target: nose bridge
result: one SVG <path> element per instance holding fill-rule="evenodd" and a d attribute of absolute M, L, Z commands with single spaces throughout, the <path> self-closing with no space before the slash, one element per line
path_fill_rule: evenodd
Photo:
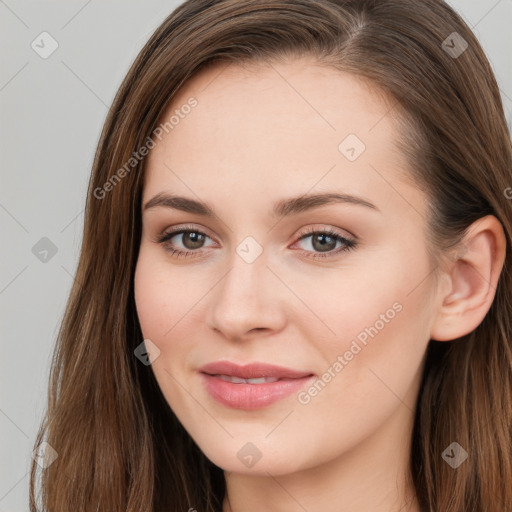
<path fill-rule="evenodd" d="M 212 297 L 210 320 L 211 325 L 229 337 L 241 337 L 250 330 L 267 328 L 276 329 L 284 317 L 280 312 L 277 306 L 275 288 L 277 284 L 274 277 L 267 267 L 267 261 L 263 251 L 258 252 L 257 248 L 251 240 L 245 240 L 237 247 L 229 261 L 229 269 L 216 287 L 216 292 Z"/>

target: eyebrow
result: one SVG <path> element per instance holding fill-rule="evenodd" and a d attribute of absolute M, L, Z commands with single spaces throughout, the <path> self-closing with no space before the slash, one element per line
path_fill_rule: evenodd
<path fill-rule="evenodd" d="M 350 194 L 328 193 L 320 194 L 308 194 L 278 201 L 274 206 L 273 211 L 273 215 L 280 218 L 296 214 L 318 207 L 335 203 L 343 203 L 361 206 L 381 212 L 377 206 L 362 198 Z M 145 204 L 143 210 L 146 211 L 152 208 L 159 207 L 171 208 L 194 214 L 196 214 L 211 218 L 216 216 L 214 208 L 207 203 L 185 197 L 173 195 L 161 192 L 156 195 Z"/>

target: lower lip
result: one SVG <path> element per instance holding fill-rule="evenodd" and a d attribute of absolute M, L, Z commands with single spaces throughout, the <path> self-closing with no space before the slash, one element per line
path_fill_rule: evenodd
<path fill-rule="evenodd" d="M 206 388 L 210 395 L 220 403 L 231 408 L 248 410 L 262 408 L 278 401 L 292 394 L 297 392 L 316 377 L 310 376 L 294 379 L 283 379 L 275 382 L 259 384 L 255 384 L 233 383 L 225 381 L 216 376 L 201 373 Z"/>

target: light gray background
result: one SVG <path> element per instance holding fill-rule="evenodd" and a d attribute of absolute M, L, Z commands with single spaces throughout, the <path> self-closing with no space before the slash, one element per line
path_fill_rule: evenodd
<path fill-rule="evenodd" d="M 128 67 L 151 33 L 180 2 L 151 0 L 28 1 L 0 0 L 0 32 L 2 55 L 0 70 L 1 167 L 0 220 L 2 231 L 2 263 L 0 273 L 0 297 L 2 356 L 0 362 L 0 512 L 28 511 L 28 471 L 33 444 L 45 404 L 50 358 L 78 259 L 82 230 L 85 195 L 94 151 L 107 110 Z M 487 52 L 498 78 L 510 125 L 512 112 L 512 0 L 451 0 L 452 4 L 472 26 Z M 48 59 L 42 59 L 30 46 L 43 30 L 49 32 L 58 43 L 58 48 Z M 57 248 L 57 253 L 45 263 L 36 258 L 31 249 L 43 237 L 48 237 Z"/>

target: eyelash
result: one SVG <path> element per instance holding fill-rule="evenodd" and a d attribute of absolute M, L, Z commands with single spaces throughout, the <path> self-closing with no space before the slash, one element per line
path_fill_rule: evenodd
<path fill-rule="evenodd" d="M 334 257 L 344 252 L 347 252 L 356 248 L 357 242 L 342 236 L 338 233 L 330 229 L 320 230 L 312 228 L 308 228 L 305 233 L 302 234 L 297 241 L 298 242 L 313 235 L 321 234 L 326 235 L 338 241 L 343 243 L 345 247 L 323 253 L 316 253 L 311 251 L 301 250 L 309 257 L 315 259 L 321 259 Z M 186 226 L 170 232 L 164 232 L 158 237 L 156 241 L 164 246 L 164 249 L 172 255 L 178 258 L 194 257 L 201 255 L 201 250 L 183 250 L 174 248 L 166 242 L 177 235 L 189 233 L 193 232 L 204 236 L 210 238 L 206 233 L 191 226 Z"/>

